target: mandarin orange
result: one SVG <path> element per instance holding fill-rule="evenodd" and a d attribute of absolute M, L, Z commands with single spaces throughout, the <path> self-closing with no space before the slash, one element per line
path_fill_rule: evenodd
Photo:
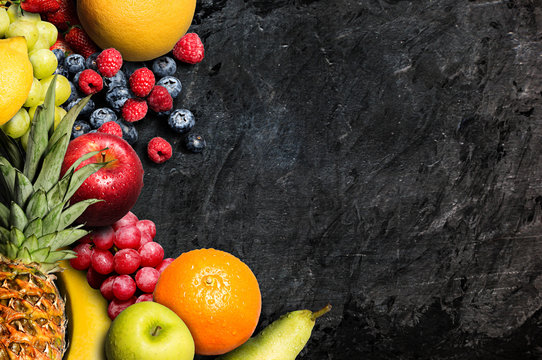
<path fill-rule="evenodd" d="M 174 260 L 162 273 L 154 291 L 154 300 L 166 306 L 178 314 L 188 327 L 194 339 L 196 353 L 202 355 L 219 355 L 230 351 L 247 341 L 253 333 L 257 325 L 261 310 L 261 295 L 257 279 L 248 266 L 235 256 L 226 252 L 214 249 L 199 249 L 184 253 Z"/>

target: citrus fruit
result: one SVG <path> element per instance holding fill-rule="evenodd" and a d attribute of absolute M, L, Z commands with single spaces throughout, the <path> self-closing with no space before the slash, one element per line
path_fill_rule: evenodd
<path fill-rule="evenodd" d="M 24 37 L 16 37 L 7 39 L 0 39 L 0 125 L 4 124 L 14 116 L 25 102 L 31 88 L 33 80 L 33 69 L 28 57 L 26 41 Z"/>
<path fill-rule="evenodd" d="M 255 329 L 259 319 L 261 308 L 261 296 L 259 286 L 256 278 L 248 266 L 236 257 L 226 252 L 213 249 L 199 249 L 184 253 L 174 260 L 162 273 L 155 288 L 154 295 L 154 300 L 176 312 L 187 325 L 194 339 L 196 353 L 202 355 L 219 355 L 230 351 L 239 346 L 249 339 Z"/>
<path fill-rule="evenodd" d="M 133 61 L 144 61 L 154 59 L 171 51 L 176 42 L 186 33 L 192 21 L 197 0 L 160 0 L 138 1 L 110 0 L 77 0 L 77 7 L 78 16 L 83 27 L 94 42 L 103 49 L 114 48 L 121 52 L 124 60 Z"/>

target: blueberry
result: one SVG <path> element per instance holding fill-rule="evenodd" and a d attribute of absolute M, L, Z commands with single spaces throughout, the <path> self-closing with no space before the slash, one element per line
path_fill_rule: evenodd
<path fill-rule="evenodd" d="M 119 86 L 120 87 L 115 87 L 107 91 L 105 98 L 106 101 L 111 108 L 116 111 L 120 111 L 126 100 L 133 97 L 130 91 L 127 87 Z"/>
<path fill-rule="evenodd" d="M 54 74 L 58 74 L 63 76 L 67 78 L 69 75 L 69 74 L 66 68 L 62 65 L 58 65 L 56 70 L 55 70 Z"/>
<path fill-rule="evenodd" d="M 83 71 L 80 71 L 73 75 L 72 81 L 76 86 L 79 90 L 79 85 L 78 81 L 80 76 L 82 72 Z"/>
<path fill-rule="evenodd" d="M 79 113 L 79 116 L 83 117 L 87 117 L 93 112 L 95 108 L 95 103 L 91 100 L 88 101 L 88 102 Z M 82 100 L 82 98 L 77 98 L 79 99 L 74 100 L 71 102 L 66 106 L 66 110 L 68 111 Z"/>
<path fill-rule="evenodd" d="M 186 133 L 192 129 L 195 124 L 195 118 L 191 111 L 184 109 L 175 109 L 170 115 L 168 119 L 168 125 L 175 131 L 179 133 Z"/>
<path fill-rule="evenodd" d="M 100 53 L 98 52 L 96 52 L 92 54 L 85 60 L 85 66 L 87 69 L 91 69 L 97 71 L 96 59 Z"/>
<path fill-rule="evenodd" d="M 203 150 L 206 146 L 206 142 L 202 136 L 200 135 L 191 134 L 187 136 L 186 143 L 186 148 L 190 151 L 195 153 L 199 153 L 203 151 Z"/>
<path fill-rule="evenodd" d="M 52 51 L 56 56 L 58 63 L 59 67 L 60 66 L 64 65 L 65 57 L 65 52 L 61 49 L 57 48 L 53 50 Z"/>
<path fill-rule="evenodd" d="M 80 120 L 76 120 L 73 126 L 71 135 L 72 139 L 76 138 L 91 131 L 91 127 L 90 126 L 86 121 Z"/>
<path fill-rule="evenodd" d="M 158 81 L 157 84 L 158 85 L 164 86 L 168 91 L 173 99 L 174 99 L 178 96 L 182 89 L 182 85 L 179 79 L 175 77 L 171 76 L 165 76 Z"/>
<path fill-rule="evenodd" d="M 70 74 L 73 75 L 85 69 L 85 59 L 82 55 L 78 54 L 70 54 L 72 55 L 68 55 L 65 59 L 65 66 Z"/>
<path fill-rule="evenodd" d="M 69 81 L 69 82 L 71 89 L 70 97 L 66 100 L 67 105 L 68 104 L 73 101 L 81 97 L 77 88 L 73 82 L 71 81 Z"/>
<path fill-rule="evenodd" d="M 167 56 L 163 56 L 154 60 L 152 64 L 152 69 L 154 73 L 157 78 L 161 78 L 165 76 L 170 76 L 175 74 L 177 68 L 175 60 L 172 58 Z"/>
<path fill-rule="evenodd" d="M 114 76 L 110 77 L 103 77 L 103 85 L 105 89 L 111 89 L 119 86 L 126 87 L 127 85 L 127 80 L 122 70 L 119 70 Z"/>
<path fill-rule="evenodd" d="M 95 110 L 94 110 L 90 116 L 89 121 L 92 128 L 97 129 L 102 125 L 107 122 L 112 121 L 116 121 L 117 117 L 114 111 L 108 108 L 99 108 Z"/>
<path fill-rule="evenodd" d="M 141 62 L 136 62 L 124 61 L 122 66 L 121 69 L 124 73 L 127 78 L 129 78 L 135 70 L 140 69 L 138 68 L 146 67 L 145 63 Z"/>
<path fill-rule="evenodd" d="M 131 145 L 135 144 L 137 142 L 138 138 L 138 132 L 134 125 L 131 123 L 126 122 L 119 119 L 119 120 L 115 121 L 120 125 L 122 130 L 123 136 L 122 138 L 126 141 Z"/>

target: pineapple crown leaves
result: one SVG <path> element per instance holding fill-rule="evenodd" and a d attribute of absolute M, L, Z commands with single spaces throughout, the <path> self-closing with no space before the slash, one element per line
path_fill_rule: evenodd
<path fill-rule="evenodd" d="M 44 104 L 38 107 L 32 120 L 26 154 L 22 152 L 18 144 L 0 130 L 0 252 L 7 257 L 28 263 L 32 262 L 37 263 L 41 270 L 48 273 L 59 269 L 58 261 L 74 257 L 73 251 L 64 248 L 88 233 L 79 226 L 68 228 L 89 206 L 99 201 L 94 199 L 79 202 L 70 206 L 69 200 L 87 178 L 108 163 L 90 163 L 74 171 L 82 163 L 105 149 L 86 154 L 79 159 L 60 177 L 62 164 L 70 139 L 71 129 L 80 111 L 87 103 L 90 97 L 84 98 L 66 114 L 56 128 L 53 129 L 56 74 L 46 93 Z"/>

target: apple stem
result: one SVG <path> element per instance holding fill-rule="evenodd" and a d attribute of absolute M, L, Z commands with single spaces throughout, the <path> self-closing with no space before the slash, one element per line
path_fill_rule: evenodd
<path fill-rule="evenodd" d="M 160 326 L 156 326 L 156 327 L 152 333 L 152 334 L 150 335 L 155 336 L 159 333 L 162 328 Z"/>
<path fill-rule="evenodd" d="M 102 161 L 103 162 L 105 162 L 106 153 L 104 150 L 102 153 L 101 151 Z"/>
<path fill-rule="evenodd" d="M 327 304 L 325 307 L 317 311 L 312 314 L 311 319 L 314 321 L 321 316 L 330 311 L 332 307 L 331 304 Z"/>

